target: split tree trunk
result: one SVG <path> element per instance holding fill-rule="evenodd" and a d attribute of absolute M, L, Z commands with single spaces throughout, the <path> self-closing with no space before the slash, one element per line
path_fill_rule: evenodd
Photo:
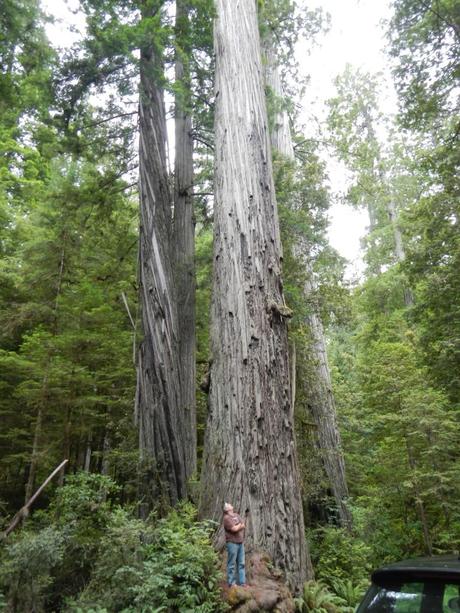
<path fill-rule="evenodd" d="M 309 332 L 310 344 L 309 372 L 307 377 L 302 376 L 300 381 L 317 429 L 317 439 L 322 461 L 337 507 L 340 523 L 350 530 L 352 522 L 351 514 L 346 503 L 349 496 L 345 473 L 345 466 L 339 429 L 337 423 L 336 410 L 328 361 L 324 331 L 315 300 L 316 289 L 310 259 L 305 247 L 299 242 L 294 245 L 294 254 L 305 266 L 307 277 L 303 290 L 305 301 L 311 305 L 311 311 L 304 322 Z M 294 161 L 294 150 L 288 115 L 284 110 L 275 115 L 271 138 L 272 148 L 289 160 Z M 283 98 L 283 91 L 277 59 L 271 43 L 267 40 L 266 49 L 266 82 L 277 98 Z"/>
<path fill-rule="evenodd" d="M 169 187 L 166 154 L 166 142 L 167 138 L 163 91 L 158 83 L 163 71 L 162 59 L 152 45 L 141 48 L 140 71 L 141 82 L 140 101 L 139 170 L 140 216 L 139 270 L 140 298 L 144 339 L 139 349 L 136 400 L 136 411 L 139 421 L 140 449 L 142 459 L 147 467 L 148 494 L 153 501 L 174 504 L 186 493 L 186 474 L 182 419 L 180 408 L 182 382 L 180 378 L 178 315 L 173 273 L 171 198 Z M 154 10 L 152 6 L 148 11 L 144 8 L 143 17 L 148 18 Z"/>
<path fill-rule="evenodd" d="M 201 515 L 221 521 L 223 502 L 230 501 L 243 514 L 250 513 L 246 538 L 248 547 L 267 551 L 276 565 L 285 571 L 290 585 L 298 588 L 307 576 L 312 575 L 304 534 L 303 514 L 293 424 L 287 337 L 286 309 L 282 291 L 280 255 L 281 251 L 276 202 L 274 190 L 256 7 L 255 0 L 217 0 L 214 39 L 216 59 L 216 109 L 215 124 L 216 148 L 214 234 L 214 269 L 211 335 L 212 357 L 208 420 L 203 461 Z"/>
<path fill-rule="evenodd" d="M 181 373 L 182 395 L 180 409 L 183 413 L 186 469 L 186 478 L 190 477 L 196 470 L 196 453 L 197 449 L 196 428 L 196 375 L 195 304 L 194 231 L 193 196 L 193 147 L 191 105 L 191 84 L 189 63 L 191 51 L 189 41 L 190 32 L 187 5 L 183 0 L 176 0 L 176 46 L 175 79 L 180 88 L 175 100 L 175 174 L 174 219 L 175 278 L 177 290 L 178 328 L 179 338 L 179 354 Z"/>

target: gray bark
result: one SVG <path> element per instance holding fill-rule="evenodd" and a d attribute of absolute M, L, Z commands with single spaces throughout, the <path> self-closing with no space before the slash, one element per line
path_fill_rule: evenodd
<path fill-rule="evenodd" d="M 92 437 L 91 433 L 90 433 L 87 438 L 86 443 L 86 447 L 84 463 L 83 469 L 86 473 L 90 471 L 91 462 L 92 450 Z"/>
<path fill-rule="evenodd" d="M 317 304 L 315 300 L 316 288 L 308 250 L 299 242 L 294 247 L 294 254 L 305 266 L 307 277 L 303 290 L 305 301 L 311 305 L 311 311 L 305 322 L 310 334 L 310 355 L 308 376 L 300 379 L 317 429 L 317 439 L 325 471 L 336 502 L 340 521 L 344 527 L 351 528 L 352 518 L 347 506 L 348 492 L 340 433 L 337 423 L 337 416 L 328 361 L 324 331 Z M 277 113 L 274 119 L 274 127 L 271 134 L 272 147 L 289 160 L 294 160 L 294 150 L 288 115 L 286 111 Z M 266 56 L 266 82 L 276 96 L 282 98 L 283 92 L 277 60 L 271 44 L 268 40 L 265 48 Z"/>
<path fill-rule="evenodd" d="M 217 0 L 214 39 L 216 59 L 216 110 L 215 125 L 216 147 L 214 231 L 214 266 L 211 334 L 212 356 L 208 419 L 203 460 L 201 514 L 217 521 L 221 520 L 223 503 L 229 500 L 242 515 L 250 513 L 246 537 L 247 547 L 265 550 L 277 566 L 284 570 L 291 585 L 298 587 L 312 573 L 304 535 L 303 514 L 292 415 L 286 317 L 289 313 L 284 303 L 281 275 L 281 248 L 273 180 L 255 0 Z"/>
<path fill-rule="evenodd" d="M 301 379 L 305 389 L 305 395 L 308 399 L 308 405 L 317 428 L 317 439 L 323 464 L 336 504 L 341 525 L 349 529 L 352 527 L 352 517 L 347 502 L 349 496 L 341 438 L 337 422 L 337 415 L 328 361 L 325 337 L 322 324 L 314 298 L 316 288 L 313 283 L 306 281 L 304 289 L 304 295 L 310 302 L 312 310 L 308 316 L 306 323 L 310 333 L 310 345 L 311 359 L 309 365 L 309 376 Z"/>
<path fill-rule="evenodd" d="M 172 200 L 169 188 L 166 155 L 166 125 L 163 92 L 158 83 L 158 76 L 163 74 L 163 65 L 152 46 L 141 49 L 140 71 L 141 81 L 140 101 L 139 168 L 140 217 L 139 268 L 140 300 L 144 338 L 139 350 L 136 398 L 136 412 L 138 416 L 141 458 L 148 467 L 148 494 L 153 499 L 174 504 L 185 495 L 186 475 L 182 420 L 180 408 L 182 382 L 180 378 L 178 316 L 173 274 L 172 229 Z"/>
<path fill-rule="evenodd" d="M 390 197 L 387 204 L 387 212 L 392 227 L 395 249 L 395 255 L 398 262 L 401 263 L 405 261 L 405 253 L 403 243 L 402 234 L 398 223 L 396 206 L 392 198 Z M 407 307 L 413 306 L 414 300 L 410 287 L 406 286 L 403 288 L 404 294 L 404 302 Z M 383 176 L 381 180 L 385 180 Z"/>
<path fill-rule="evenodd" d="M 111 440 L 110 433 L 106 425 L 106 429 L 104 434 L 102 450 L 101 474 L 105 475 L 109 475 L 110 465 Z"/>
<path fill-rule="evenodd" d="M 196 377 L 195 354 L 196 350 L 195 329 L 195 287 L 193 189 L 193 146 L 190 89 L 191 85 L 189 64 L 190 50 L 187 41 L 189 34 L 189 25 L 186 4 L 181 0 L 176 1 L 176 43 L 181 50 L 176 52 L 175 71 L 176 84 L 182 85 L 181 93 L 176 94 L 175 107 L 175 168 L 174 221 L 175 275 L 177 294 L 178 324 L 182 395 L 180 409 L 183 413 L 186 468 L 186 478 L 190 477 L 196 470 L 196 401 L 195 397 Z"/>

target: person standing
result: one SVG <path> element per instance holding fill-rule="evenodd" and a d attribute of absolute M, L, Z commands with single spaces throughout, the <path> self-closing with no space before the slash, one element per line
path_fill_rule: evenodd
<path fill-rule="evenodd" d="M 240 516 L 234 510 L 233 506 L 229 503 L 225 503 L 223 509 L 224 516 L 223 519 L 226 541 L 227 553 L 227 580 L 229 587 L 237 584 L 246 588 L 245 569 L 245 559 L 244 542 L 245 524 Z M 236 566 L 238 580 L 236 584 L 235 570 Z"/>

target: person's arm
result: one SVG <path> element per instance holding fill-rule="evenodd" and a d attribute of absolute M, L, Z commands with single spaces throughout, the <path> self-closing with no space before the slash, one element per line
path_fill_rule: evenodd
<path fill-rule="evenodd" d="M 231 528 L 232 533 L 233 532 L 237 532 L 245 528 L 245 526 L 244 522 L 240 522 Z"/>

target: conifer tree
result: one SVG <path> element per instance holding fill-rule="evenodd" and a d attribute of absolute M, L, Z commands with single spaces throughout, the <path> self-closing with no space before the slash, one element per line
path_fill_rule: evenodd
<path fill-rule="evenodd" d="M 303 518 L 293 424 L 286 319 L 291 315 L 283 300 L 281 272 L 281 249 L 273 181 L 259 37 L 255 3 L 250 0 L 235 4 L 219 0 L 216 4 L 217 15 L 214 26 L 214 41 L 216 56 L 216 161 L 214 227 L 214 267 L 211 333 L 212 351 L 208 416 L 202 474 L 201 513 L 219 521 L 224 501 L 231 501 L 243 514 L 248 513 L 247 541 L 249 545 L 267 551 L 276 565 L 285 571 L 291 585 L 298 587 L 306 576 L 311 574 L 304 535 Z"/>

